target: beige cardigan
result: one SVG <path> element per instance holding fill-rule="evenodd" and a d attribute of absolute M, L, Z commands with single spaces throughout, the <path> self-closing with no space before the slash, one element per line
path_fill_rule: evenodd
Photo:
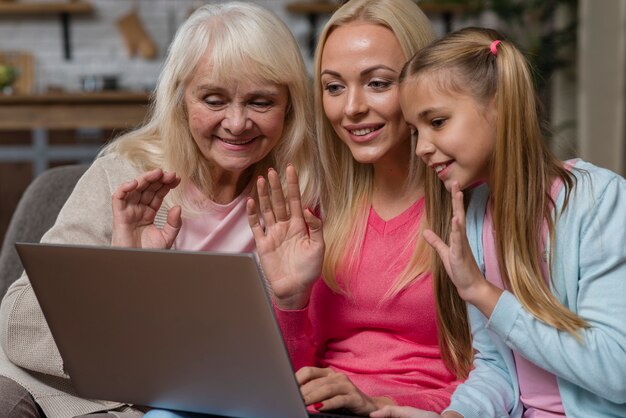
<path fill-rule="evenodd" d="M 29 391 L 47 416 L 53 418 L 62 418 L 123 407 L 120 403 L 82 399 L 78 397 L 64 368 L 62 360 L 39 306 L 27 276 L 23 274 L 8 290 L 0 306 L 0 374 L 14 380 Z M 110 245 L 112 232 L 111 196 L 121 183 L 134 179 L 141 173 L 126 160 L 116 155 L 109 155 L 96 160 L 79 181 L 75 189 L 62 209 L 54 225 L 42 238 L 42 242 Z M 165 209 L 158 212 L 156 223 L 160 226 L 165 222 Z"/>

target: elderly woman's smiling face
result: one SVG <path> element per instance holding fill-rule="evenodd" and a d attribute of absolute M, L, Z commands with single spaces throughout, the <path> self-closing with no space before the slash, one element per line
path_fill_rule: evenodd
<path fill-rule="evenodd" d="M 256 163 L 262 160 L 270 152 L 280 139 L 283 132 L 288 103 L 288 87 L 269 82 L 232 77 L 227 81 L 216 79 L 211 70 L 211 65 L 207 54 L 199 63 L 196 71 L 185 88 L 184 99 L 188 117 L 189 128 L 194 140 L 203 156 L 211 165 L 214 176 L 218 179 L 223 176 L 239 176 Z"/>

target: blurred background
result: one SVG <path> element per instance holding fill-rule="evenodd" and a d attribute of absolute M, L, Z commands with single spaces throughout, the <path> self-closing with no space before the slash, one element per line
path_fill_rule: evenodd
<path fill-rule="evenodd" d="M 113 137 L 140 124 L 145 116 L 151 91 L 155 85 L 167 48 L 177 28 L 195 8 L 210 1 L 190 0 L 0 0 L 0 241 L 3 236 L 19 198 L 33 178 L 48 168 L 60 165 L 89 162 L 104 143 Z M 579 157 L 626 175 L 626 0 L 423 0 L 417 2 L 430 18 L 439 35 L 458 28 L 475 25 L 493 27 L 500 30 L 527 52 L 537 71 L 537 80 L 550 130 L 549 144 L 561 158 Z M 328 17 L 343 2 L 331 0 L 255 0 L 273 11 L 288 24 L 299 43 L 309 68 L 316 36 Z"/>

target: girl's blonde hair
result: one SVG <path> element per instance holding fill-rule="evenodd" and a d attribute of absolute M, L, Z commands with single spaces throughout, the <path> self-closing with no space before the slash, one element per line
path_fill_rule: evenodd
<path fill-rule="evenodd" d="M 181 186 L 172 192 L 172 202 L 185 205 L 184 196 L 185 184 L 193 183 L 209 197 L 214 195 L 214 186 L 209 166 L 194 142 L 189 129 L 184 99 L 185 87 L 193 76 L 201 59 L 208 53 L 214 77 L 225 82 L 242 79 L 288 86 L 289 99 L 282 136 L 274 148 L 263 160 L 251 167 L 253 180 L 271 166 L 276 167 L 281 171 L 289 162 L 298 168 L 304 204 L 313 207 L 318 203 L 319 185 L 316 159 L 310 157 L 316 154 L 316 146 L 312 133 L 310 87 L 306 69 L 297 43 L 287 26 L 273 13 L 260 6 L 246 2 L 230 2 L 222 4 L 208 4 L 199 8 L 182 24 L 170 46 L 154 95 L 149 118 L 143 126 L 118 138 L 105 148 L 102 153 L 116 152 L 126 157 L 143 170 L 159 167 L 177 172 L 183 180 Z"/>
<path fill-rule="evenodd" d="M 554 243 L 555 230 L 554 219 L 556 208 L 550 193 L 553 179 L 561 179 L 565 189 L 564 211 L 575 184 L 575 178 L 550 151 L 546 144 L 541 127 L 540 110 L 530 66 L 522 53 L 496 31 L 482 28 L 465 28 L 440 39 L 414 56 L 403 68 L 401 80 L 425 76 L 438 88 L 470 95 L 485 106 L 495 97 L 497 109 L 496 144 L 492 158 L 490 199 L 493 210 L 493 220 L 496 237 L 497 257 L 504 283 L 532 315 L 555 328 L 577 335 L 580 328 L 587 326 L 587 322 L 560 304 L 550 290 L 542 271 L 543 247 L 542 226 L 547 223 L 550 244 Z M 435 257 L 434 277 L 436 290 L 438 316 L 447 348 L 447 363 L 465 375 L 469 371 L 473 355 L 465 302 L 459 296 L 448 277 L 440 259 Z M 444 241 L 448 242 L 452 213 L 451 196 L 432 172 L 426 176 L 427 204 L 426 212 L 432 228 Z"/>
<path fill-rule="evenodd" d="M 323 169 L 322 208 L 325 218 L 324 232 L 326 243 L 326 252 L 323 269 L 323 277 L 328 286 L 335 291 L 344 291 L 337 280 L 338 273 L 355 271 L 360 255 L 371 202 L 373 171 L 372 166 L 356 162 L 348 147 L 341 140 L 326 117 L 323 106 L 323 87 L 321 81 L 321 57 L 328 38 L 335 28 L 354 22 L 365 22 L 386 27 L 394 33 L 404 54 L 407 59 L 434 39 L 434 34 L 429 20 L 412 0 L 351 0 L 334 13 L 321 32 L 315 53 L 314 74 L 314 88 L 316 127 L 321 164 Z M 428 269 L 429 250 L 422 240 L 416 240 L 417 244 L 413 256 L 399 277 L 389 296 L 397 293 Z M 406 182 L 407 190 L 423 184 L 420 173 L 422 165 L 414 155 L 414 143 L 407 137 L 407 150 L 411 155 L 410 172 Z"/>

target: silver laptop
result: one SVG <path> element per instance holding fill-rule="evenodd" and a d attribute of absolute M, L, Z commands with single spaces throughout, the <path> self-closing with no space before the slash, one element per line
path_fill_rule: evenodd
<path fill-rule="evenodd" d="M 244 418 L 304 418 L 311 415 L 306 411 L 260 270 L 253 254 L 232 254 L 46 244 L 17 243 L 16 247 L 75 388 L 80 397 L 109 400 L 168 409 Z"/>

